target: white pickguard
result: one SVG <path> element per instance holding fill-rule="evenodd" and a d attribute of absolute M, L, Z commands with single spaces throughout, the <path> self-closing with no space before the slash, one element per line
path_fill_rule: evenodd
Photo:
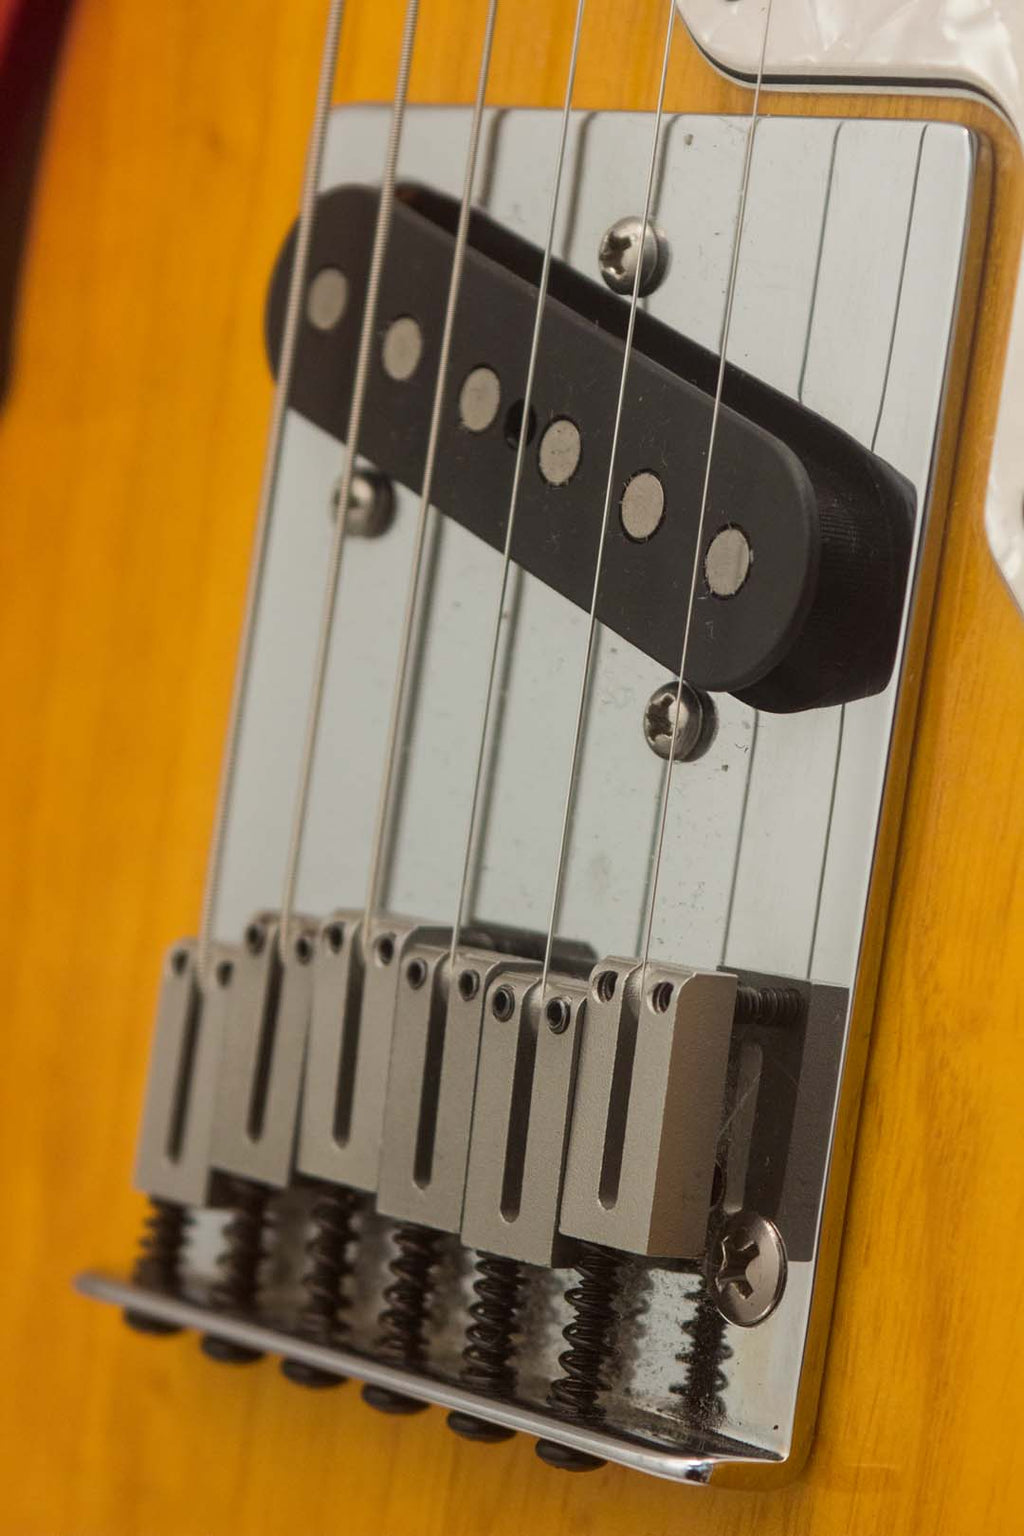
<path fill-rule="evenodd" d="M 1024 141 L 1024 7 L 1019 0 L 914 0 L 896 5 L 892 0 L 773 0 L 765 53 L 765 78 L 814 87 L 857 80 L 876 87 L 913 81 L 914 87 L 965 90 L 990 98 L 1004 113 Z M 1020 429 L 1024 414 L 1024 270 L 1022 266 L 1011 329 L 999 418 L 993 449 L 985 507 L 986 530 L 992 552 L 1019 605 L 1024 609 L 1024 434 Z M 699 46 L 723 70 L 746 78 L 756 74 L 764 40 L 767 0 L 678 0 L 679 12 Z"/>

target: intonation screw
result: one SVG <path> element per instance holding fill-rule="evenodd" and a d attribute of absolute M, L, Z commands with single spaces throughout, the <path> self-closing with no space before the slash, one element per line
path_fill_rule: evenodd
<path fill-rule="evenodd" d="M 749 1025 L 783 1027 L 798 1023 L 806 1007 L 805 997 L 794 987 L 753 987 L 742 985 L 737 988 L 736 1003 L 736 1021 Z"/>
<path fill-rule="evenodd" d="M 547 1402 L 570 1421 L 585 1424 L 598 1424 L 605 1418 L 601 1395 L 608 1387 L 607 1372 L 615 1357 L 614 1342 L 617 1318 L 614 1300 L 618 1289 L 621 1261 L 619 1254 L 595 1243 L 582 1243 L 577 1258 L 578 1284 L 566 1291 L 565 1298 L 576 1314 L 562 1332 L 569 1348 L 560 1355 L 559 1363 L 566 1374 L 550 1383 Z M 548 1464 L 569 1471 L 591 1471 L 605 1464 L 601 1459 L 553 1441 L 539 1439 L 535 1448 L 538 1456 Z"/>
<path fill-rule="evenodd" d="M 375 1351 L 389 1363 L 413 1370 L 421 1370 L 427 1360 L 425 1329 L 433 1283 L 432 1271 L 437 1260 L 441 1234 L 411 1223 L 397 1225 L 393 1234 L 396 1253 L 389 1267 L 394 1278 L 384 1291 L 386 1305 L 379 1318 L 380 1333 Z M 418 1413 L 427 1407 L 426 1402 L 369 1382 L 362 1390 L 363 1401 L 382 1412 L 403 1415 Z"/>
<path fill-rule="evenodd" d="M 151 1197 L 131 1281 L 137 1286 L 171 1296 L 178 1296 L 181 1292 L 181 1259 L 191 1217 L 186 1208 L 174 1202 Z M 138 1331 L 158 1336 L 171 1335 L 182 1331 L 179 1325 L 155 1318 L 140 1310 L 129 1308 L 124 1311 L 124 1321 Z"/>
<path fill-rule="evenodd" d="M 787 1264 L 785 1249 L 780 1233 L 770 1221 L 753 1213 L 739 1212 L 728 1218 L 712 1248 L 708 1287 L 718 1309 L 727 1321 L 743 1327 L 753 1327 L 765 1321 L 779 1304 L 786 1284 Z"/>
<path fill-rule="evenodd" d="M 469 1309 L 472 1321 L 467 1330 L 462 1373 L 467 1384 L 482 1394 L 506 1400 L 514 1395 L 516 1386 L 515 1337 L 517 1331 L 523 1278 L 521 1265 L 516 1260 L 478 1252 L 475 1268 L 474 1291 L 476 1299 Z M 516 1431 L 467 1412 L 451 1411 L 447 1418 L 448 1426 L 464 1438 L 481 1443 L 497 1443 L 514 1437 Z"/>
<path fill-rule="evenodd" d="M 642 219 L 636 216 L 627 216 L 616 221 L 604 234 L 599 247 L 598 260 L 602 278 L 613 292 L 624 295 L 632 295 L 643 233 L 643 263 L 639 288 L 640 297 L 649 294 L 660 285 L 668 268 L 669 248 L 664 235 L 649 220 L 644 233 Z"/>
<path fill-rule="evenodd" d="M 227 1203 L 233 1212 L 224 1230 L 224 1246 L 218 1260 L 219 1278 L 211 1288 L 208 1303 L 211 1311 L 242 1317 L 254 1315 L 257 1306 L 260 1266 L 264 1256 L 263 1240 L 269 1191 L 266 1187 L 243 1178 L 233 1177 L 228 1182 Z M 223 1363 L 242 1364 L 262 1359 L 262 1352 L 224 1338 L 214 1333 L 206 1333 L 201 1340 L 201 1347 L 209 1357 Z"/>
<path fill-rule="evenodd" d="M 319 1184 L 311 1213 L 313 1233 L 306 1249 L 308 1264 L 303 1279 L 304 1296 L 295 1331 L 299 1338 L 326 1348 L 337 1348 L 348 1332 L 348 1326 L 340 1314 L 349 1306 L 348 1298 L 342 1294 L 343 1281 L 353 1272 L 349 1256 L 356 1237 L 353 1219 L 363 1203 L 363 1197 L 348 1187 Z M 294 1383 L 313 1388 L 326 1388 L 342 1384 L 348 1378 L 287 1357 L 281 1364 L 282 1373 Z"/>

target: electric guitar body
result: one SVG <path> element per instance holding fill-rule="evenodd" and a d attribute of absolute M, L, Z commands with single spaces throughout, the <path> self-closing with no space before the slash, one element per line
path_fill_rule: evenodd
<path fill-rule="evenodd" d="M 927 466 L 927 518 L 900 557 L 917 595 L 882 680 L 852 684 L 846 660 L 828 673 L 829 638 L 813 640 L 813 661 L 733 669 L 715 652 L 713 634 L 679 667 L 643 627 L 659 603 L 676 603 L 671 634 L 686 635 L 707 584 L 725 624 L 769 563 L 741 510 L 719 516 L 726 536 L 691 583 L 644 603 L 594 584 L 601 636 L 718 702 L 716 743 L 677 763 L 672 793 L 714 762 L 718 798 L 748 758 L 743 711 L 759 715 L 762 764 L 773 732 L 834 710 L 840 732 L 898 678 L 891 736 L 886 721 L 884 806 L 848 828 L 848 843 L 875 853 L 864 918 L 830 944 L 831 883 L 844 877 L 826 862 L 810 884 L 809 957 L 761 944 L 772 869 L 798 883 L 801 855 L 764 831 L 768 874 L 750 874 L 740 856 L 727 891 L 732 949 L 689 951 L 683 897 L 658 955 L 705 978 L 712 1019 L 721 980 L 780 992 L 810 1010 L 844 993 L 840 1077 L 820 1089 L 827 1156 L 808 1162 L 829 1196 L 805 1219 L 765 1185 L 767 1229 L 790 1248 L 764 1322 L 741 1315 L 761 1281 L 761 1238 L 729 1269 L 730 1163 L 711 1201 L 717 1270 L 705 1268 L 672 1213 L 655 1233 L 655 1215 L 592 1244 L 627 1255 L 631 1274 L 668 1255 L 654 1282 L 634 1280 L 618 1320 L 633 1381 L 575 1417 L 541 1379 L 545 1345 L 518 1389 L 490 1381 L 506 1444 L 473 1444 L 450 1432 L 442 1410 L 475 1407 L 444 1352 L 465 1319 L 447 1301 L 425 1365 L 410 1353 L 401 1379 L 381 1373 L 371 1320 L 350 1308 L 367 1380 L 397 1397 L 419 1370 L 428 1413 L 374 1414 L 360 1399 L 359 1383 L 310 1392 L 283 1378 L 265 1337 L 264 1359 L 233 1368 L 206 1358 L 191 1331 L 152 1340 L 74 1290 L 80 1273 L 125 1276 L 131 1268 L 144 1209 L 131 1173 L 147 1079 L 153 1000 L 164 953 L 198 930 L 276 370 L 287 368 L 287 243 L 298 205 L 327 7 L 320 1 L 143 8 L 129 0 L 80 0 L 72 7 L 37 172 L 13 329 L 9 387 L 0 414 L 1 645 L 6 711 L 1 750 L 6 1046 L 0 1075 L 0 1167 L 5 1191 L 0 1326 L 0 1528 L 13 1536 L 115 1536 L 115 1533 L 396 1533 L 467 1536 L 775 1532 L 972 1536 L 1022 1523 L 1020 1274 L 1024 1265 L 1024 620 L 985 529 L 994 453 L 1008 433 L 999 418 L 1024 225 L 1021 144 L 996 92 L 955 88 L 954 68 L 789 68 L 755 45 L 751 61 L 708 21 L 710 6 L 684 4 L 666 53 L 664 0 L 588 0 L 576 60 L 570 124 L 575 170 L 565 175 L 581 231 L 574 246 L 560 224 L 551 271 L 550 323 L 577 337 L 580 350 L 602 335 L 584 380 L 569 378 L 577 341 L 557 348 L 565 372 L 565 413 L 525 410 L 517 422 L 577 5 L 510 0 L 498 6 L 461 304 L 487 292 L 451 354 L 475 364 L 475 390 L 451 389 L 469 459 L 495 419 L 504 475 L 524 457 L 522 530 L 535 500 L 616 453 L 616 370 L 624 351 L 676 391 L 675 421 L 718 422 L 720 455 L 773 455 L 756 479 L 788 539 L 794 490 L 847 464 L 895 527 L 920 485 L 893 445 L 922 400 L 935 401 L 913 452 Z M 380 303 L 402 320 L 421 298 L 439 327 L 450 274 L 458 264 L 460 194 L 478 89 L 487 6 L 422 0 L 391 229 L 391 252 L 410 241 L 408 260 L 386 265 Z M 322 189 L 366 184 L 373 194 L 331 191 L 319 219 L 308 271 L 334 272 L 316 242 L 326 239 L 336 197 L 338 248 L 363 261 L 363 313 L 373 304 L 371 248 L 405 24 L 400 0 L 348 0 L 334 86 Z M 595 796 L 584 759 L 575 823 L 583 847 L 593 820 L 610 839 L 604 886 L 594 862 L 566 875 L 566 911 L 604 911 L 602 893 L 626 864 L 613 823 L 634 816 L 627 742 L 638 772 L 661 774 L 641 707 L 603 735 L 601 705 L 616 694 L 612 673 L 596 689 L 585 740 L 608 754 L 594 771 L 619 797 Z M 349 396 L 335 398 L 313 342 L 331 333 L 333 287 L 306 306 L 313 341 L 298 341 L 282 479 L 299 509 L 310 463 L 340 472 Z M 565 691 L 550 706 L 568 734 L 549 749 L 541 738 L 515 765 L 516 784 L 495 774 L 497 848 L 503 816 L 557 831 L 582 657 L 578 629 L 564 654 L 555 628 L 542 650 L 553 677 L 565 666 Z M 679 295 L 671 314 L 640 294 L 646 279 L 617 290 L 636 331 L 605 321 L 610 288 L 587 222 L 606 223 L 603 186 L 672 249 L 663 294 Z M 679 499 L 659 447 L 638 437 L 630 476 L 611 477 L 603 511 L 624 570 L 664 539 Z M 424 470 L 433 375 L 425 376 L 416 464 L 378 426 L 392 391 L 416 368 L 423 336 L 387 331 L 367 405 L 364 453 L 409 494 L 410 531 Z M 439 625 L 485 578 L 444 564 L 461 539 L 498 573 L 505 526 L 486 528 L 472 477 L 465 495 L 441 440 L 436 454 L 446 544 L 436 563 Z M 821 342 L 861 295 L 860 279 L 887 239 L 884 210 L 902 198 L 894 251 L 865 282 L 920 331 L 887 324 L 878 345 L 882 399 L 860 418 L 834 403 L 841 377 L 873 343 L 868 322 Z M 562 920 L 562 940 L 588 944 L 583 970 L 564 960 L 564 996 L 543 993 L 540 1051 L 582 1027 L 591 966 L 623 953 L 647 967 L 643 921 L 619 941 L 614 903 L 602 929 Z M 608 1140 L 598 1209 L 585 1214 L 588 1154 L 560 1140 L 555 1165 L 563 1167 L 562 1216 L 551 1221 L 540 1258 L 524 1239 L 504 1261 L 565 1270 L 614 1204 L 607 1196 Z M 255 888 L 259 845 L 279 836 L 257 811 L 234 823 L 220 873 L 223 924 L 277 905 L 277 892 Z M 552 947 L 493 937 L 459 901 L 465 944 L 512 980 L 488 996 L 484 1045 L 520 979 L 562 964 Z M 676 1291 L 695 1277 L 715 1295 L 719 1381 L 699 1390 L 682 1343 L 667 1342 Z M 542 612 L 538 593 L 585 623 L 596 556 L 583 551 L 582 599 L 548 543 L 513 547 L 513 568 L 528 571 L 524 614 Z M 424 749 L 409 748 L 408 783 L 420 762 L 440 762 L 438 741 L 475 741 L 486 673 L 470 703 L 461 684 L 440 682 L 415 719 L 444 722 Z M 430 910 L 417 904 L 412 965 L 444 968 L 462 855 L 461 819 L 444 844 L 455 850 Z M 825 320 L 799 338 L 791 383 L 769 376 L 779 344 L 763 316 L 787 304 L 793 267 Z M 475 1183 L 478 1129 L 474 1120 L 463 1211 L 463 1247 L 487 1251 L 486 1166 Z M 381 880 L 322 898 L 291 892 L 295 912 L 366 911 L 365 926 L 386 898 Z M 583 1087 L 614 970 L 593 971 L 572 1135 L 588 1113 Z M 448 767 L 401 821 L 393 888 L 413 890 L 403 853 L 435 802 L 443 820 Z M 511 932 L 531 928 L 532 908 L 499 895 L 519 886 L 483 871 L 485 915 Z M 609 1462 L 583 1477 L 543 1464 L 532 1442 L 566 1425 L 567 1455 Z M 381 739 L 399 651 L 407 563 L 388 565 L 396 590 L 382 694 Z M 692 542 L 733 481 L 717 486 L 705 447 L 696 460 Z M 880 586 L 855 603 L 843 635 L 882 635 L 888 622 Z M 433 630 L 443 655 L 489 649 L 496 575 L 488 574 L 477 644 Z M 272 746 L 241 751 L 236 791 L 257 804 L 249 763 L 275 785 Z M 489 406 L 498 348 L 517 341 L 516 383 Z M 823 768 L 823 826 L 843 818 L 846 778 Z M 426 271 L 438 250 L 441 287 L 394 298 L 386 284 Z M 802 829 L 815 791 L 816 735 L 803 757 L 805 804 L 779 806 Z M 791 1348 L 771 1335 L 808 1276 Z M 514 722 L 544 717 L 542 704 L 514 703 L 527 659 L 506 687 Z M 723 1053 L 718 1077 L 700 1055 L 707 1095 L 736 1092 Z M 537 925 L 542 941 L 557 843 L 545 858 Z M 380 773 L 355 817 L 369 848 Z M 766 18 L 757 0 L 714 1 L 753 16 L 758 45 Z M 632 820 L 657 844 L 657 795 Z M 588 390 L 601 374 L 600 425 L 588 435 Z M 659 142 L 647 176 L 658 101 L 674 135 Z M 271 1312 L 222 1309 L 267 1329 L 284 1327 Z M 749 819 L 760 814 L 756 777 L 735 805 Z M 388 546 L 349 535 L 347 562 Z M 433 859 L 429 835 L 409 854 L 409 870 Z M 664 882 L 673 880 L 673 823 L 664 838 Z M 230 937 L 213 923 L 208 972 Z M 518 1168 L 524 1202 L 544 1172 Z M 942 324 L 941 367 L 922 360 Z M 765 153 L 747 155 L 753 110 Z M 805 185 L 817 178 L 813 211 L 801 223 Z M 869 224 L 868 254 L 842 261 Z M 704 1428 L 670 1419 L 680 1401 Z M 374 700 L 352 705 L 367 733 Z M 789 0 L 775 0 L 771 26 L 782 28 Z M 330 539 L 326 490 L 314 513 Z M 699 1051 L 711 1053 L 712 1023 L 701 1023 Z M 268 1250 L 292 1217 L 273 1216 Z M 716 364 L 731 327 L 730 371 Z M 387 899 L 394 911 L 412 912 L 413 897 Z M 739 1372 L 742 1405 L 722 1382 Z M 553 1094 L 558 1067 L 535 1074 Z M 591 500 L 600 522 L 604 467 Z M 749 924 L 749 952 L 740 954 L 736 931 Z M 477 1105 L 490 1084 L 482 1053 Z M 1018 533 L 1024 484 L 1012 490 Z M 537 391 L 545 389 L 545 354 L 538 356 Z"/>

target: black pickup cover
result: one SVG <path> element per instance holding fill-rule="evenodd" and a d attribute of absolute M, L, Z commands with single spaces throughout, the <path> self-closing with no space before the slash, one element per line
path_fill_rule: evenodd
<path fill-rule="evenodd" d="M 727 691 L 758 708 L 779 713 L 845 702 L 882 690 L 894 664 L 912 540 L 914 488 L 884 462 L 833 425 L 737 368 L 727 367 L 715 444 L 686 672 L 688 682 L 710 691 Z M 628 376 L 597 607 L 598 619 L 677 675 L 680 664 L 718 369 L 716 356 L 641 311 Z M 562 264 L 552 264 L 512 551 L 518 564 L 583 608 L 590 606 L 627 316 L 627 303 Z M 482 216 L 474 214 L 455 326 L 432 500 L 440 510 L 499 550 L 503 547 L 541 260 L 540 252 Z M 423 333 L 423 352 L 413 377 L 400 383 L 383 371 L 379 340 L 371 364 L 359 451 L 395 480 L 417 492 L 421 483 L 453 252 L 455 205 L 421 188 L 403 187 L 396 204 L 378 311 L 380 339 L 397 316 L 414 316 Z M 290 405 L 340 441 L 346 429 L 377 204 L 376 191 L 352 185 L 329 192 L 318 203 L 308 274 L 337 266 L 350 284 L 347 308 L 334 330 L 301 326 Z M 733 598 L 716 598 L 703 579 L 703 556 L 716 534 L 728 524 L 742 528 L 753 552 L 749 577 Z M 665 513 L 657 532 L 643 543 L 628 539 L 617 513 L 622 487 L 640 470 L 656 472 L 664 488 Z M 537 448 L 546 425 L 560 416 L 572 419 L 582 435 L 582 458 L 569 484 L 552 487 L 538 471 Z M 465 376 L 484 364 L 501 380 L 501 408 L 488 430 L 471 434 L 460 425 L 458 399 Z M 267 308 L 268 349 L 276 369 L 294 242 L 293 230 L 276 265 Z"/>

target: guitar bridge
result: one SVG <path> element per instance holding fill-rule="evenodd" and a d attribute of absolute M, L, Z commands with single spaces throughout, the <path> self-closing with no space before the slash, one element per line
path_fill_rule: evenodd
<path fill-rule="evenodd" d="M 154 1204 L 133 1279 L 86 1275 L 80 1285 L 156 1331 L 194 1327 L 219 1361 L 279 1355 L 293 1383 L 361 1379 L 368 1404 L 400 1414 L 440 1404 L 458 1433 L 483 1442 L 526 1432 L 549 1463 L 582 1471 L 606 1459 L 682 1481 L 778 1480 L 797 1471 L 809 1444 L 900 792 L 909 722 L 941 518 L 942 427 L 974 219 L 985 203 L 971 134 L 948 125 L 765 118 L 758 123 L 738 261 L 732 260 L 747 122 L 694 116 L 666 119 L 652 218 L 668 249 L 638 313 L 614 457 L 609 426 L 623 369 L 628 298 L 606 290 L 607 235 L 634 214 L 651 143 L 647 115 L 574 113 L 530 409 L 525 382 L 550 193 L 536 167 L 557 139 L 557 113 L 488 111 L 480 150 L 486 185 L 470 229 L 443 390 L 436 389 L 468 112 L 409 107 L 390 240 L 375 299 L 369 277 L 389 113 L 361 106 L 334 113 L 298 317 L 290 392 L 240 687 L 239 717 L 203 935 L 172 946 L 164 968 L 135 1182 Z M 356 357 L 365 334 L 367 388 L 353 505 L 337 505 Z M 271 278 L 269 352 L 279 359 L 292 243 Z M 733 300 L 716 444 L 705 484 L 727 292 Z M 423 487 L 437 402 L 433 481 Z"/>

